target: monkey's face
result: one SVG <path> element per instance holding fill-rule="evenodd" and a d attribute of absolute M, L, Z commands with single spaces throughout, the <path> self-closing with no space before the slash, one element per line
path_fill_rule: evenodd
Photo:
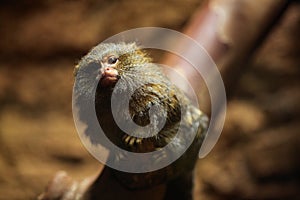
<path fill-rule="evenodd" d="M 105 56 L 101 59 L 100 64 L 101 66 L 99 70 L 100 70 L 99 77 L 100 75 L 100 79 L 99 84 L 103 87 L 110 87 L 114 86 L 120 77 L 120 71 L 118 66 L 119 62 L 119 55 L 114 54 L 110 54 L 110 55 Z"/>
<path fill-rule="evenodd" d="M 140 50 L 134 43 L 130 44 L 121 43 L 121 44 L 104 43 L 97 46 L 90 51 L 86 56 L 82 58 L 81 62 L 75 67 L 74 74 L 77 79 L 91 79 L 95 78 L 99 80 L 100 86 L 105 88 L 108 87 L 112 88 L 121 77 L 125 77 L 128 79 L 137 79 L 134 77 L 140 77 L 144 71 L 147 71 L 147 69 L 141 69 L 146 67 L 145 65 L 150 63 L 151 60 L 144 51 Z M 90 73 L 85 73 L 88 71 Z M 93 76 L 96 75 L 96 77 Z"/>

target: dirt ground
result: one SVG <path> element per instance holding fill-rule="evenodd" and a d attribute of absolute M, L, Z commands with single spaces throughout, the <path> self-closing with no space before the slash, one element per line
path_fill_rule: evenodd
<path fill-rule="evenodd" d="M 157 26 L 181 30 L 201 2 L 196 0 L 180 1 L 142 1 L 138 3 L 132 0 L 96 1 L 92 0 L 78 1 L 53 1 L 24 0 L 14 1 L 5 0 L 0 2 L 0 153 L 0 200 L 11 200 L 35 199 L 44 189 L 51 177 L 59 170 L 64 170 L 75 179 L 80 180 L 97 172 L 101 164 L 92 157 L 82 145 L 76 132 L 72 116 L 71 100 L 73 81 L 72 72 L 75 64 L 90 48 L 113 34 L 132 28 L 147 26 Z M 213 200 L 224 199 L 300 199 L 300 161 L 299 157 L 300 147 L 300 122 L 300 82 L 299 78 L 300 72 L 300 4 L 295 2 L 252 59 L 250 66 L 240 78 L 233 98 L 228 103 L 226 123 L 222 134 L 214 150 L 197 164 L 197 187 L 195 192 L 197 199 Z"/>

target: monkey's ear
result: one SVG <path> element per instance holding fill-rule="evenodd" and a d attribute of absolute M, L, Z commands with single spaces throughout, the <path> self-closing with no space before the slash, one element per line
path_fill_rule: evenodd
<path fill-rule="evenodd" d="M 75 78 L 79 69 L 79 64 L 77 64 L 74 69 L 73 71 L 73 75 Z"/>

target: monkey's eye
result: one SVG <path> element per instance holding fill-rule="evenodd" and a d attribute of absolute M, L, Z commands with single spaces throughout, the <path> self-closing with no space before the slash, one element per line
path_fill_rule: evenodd
<path fill-rule="evenodd" d="M 118 60 L 118 58 L 114 56 L 112 56 L 108 58 L 107 63 L 111 65 L 114 64 L 116 64 Z"/>

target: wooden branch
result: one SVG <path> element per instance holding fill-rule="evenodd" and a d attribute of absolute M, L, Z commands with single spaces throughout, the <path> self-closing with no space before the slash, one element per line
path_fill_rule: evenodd
<path fill-rule="evenodd" d="M 261 44 L 273 27 L 278 21 L 288 6 L 290 2 L 289 0 L 264 0 L 260 1 L 246 0 L 211 0 L 203 7 L 197 11 L 183 32 L 192 38 L 205 48 L 216 64 L 220 71 L 227 91 L 227 96 L 230 96 L 234 90 L 234 86 L 240 75 L 247 66 L 247 61 L 255 51 Z M 173 66 L 184 75 L 187 79 L 191 81 L 193 88 L 197 89 L 198 98 L 202 107 L 201 109 L 207 113 L 210 113 L 209 95 L 203 95 L 203 91 L 207 92 L 201 77 L 195 70 L 190 69 L 187 62 L 180 58 L 173 55 L 168 55 L 165 60 L 165 65 Z M 202 60 L 199 60 L 198 66 L 205 65 Z M 189 50 L 187 54 L 193 51 Z M 187 57 L 190 55 L 181 55 Z M 169 74 L 172 80 L 172 74 Z M 190 49 L 187 45 L 186 49 Z"/>

